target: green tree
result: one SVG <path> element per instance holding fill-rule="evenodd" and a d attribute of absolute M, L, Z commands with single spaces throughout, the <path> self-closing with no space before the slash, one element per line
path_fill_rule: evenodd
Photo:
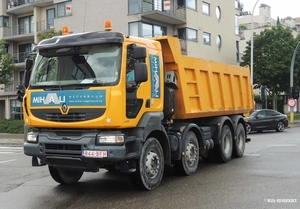
<path fill-rule="evenodd" d="M 297 53 L 295 59 L 294 72 L 294 76 L 297 76 L 295 77 L 294 78 L 294 85 L 296 85 L 300 86 L 300 46 L 299 49 L 298 48 Z M 300 44 L 300 35 L 299 33 L 295 39 L 295 49 L 296 47 L 299 42 Z"/>
<path fill-rule="evenodd" d="M 14 64 L 15 56 L 10 54 L 6 52 L 6 49 L 4 43 L 4 39 L 0 40 L 0 84 L 8 85 L 12 82 L 11 78 L 14 73 L 15 69 L 16 71 L 16 67 Z"/>
<path fill-rule="evenodd" d="M 254 34 L 253 63 L 253 78 L 254 88 L 258 88 L 262 85 L 266 85 L 269 93 L 273 101 L 273 107 L 275 110 L 275 103 L 276 96 L 280 93 L 285 92 L 289 92 L 290 82 L 290 72 L 291 60 L 296 44 L 295 38 L 294 38 L 290 29 L 283 28 L 282 24 L 278 24 L 278 25 L 270 29 L 266 29 L 258 34 Z M 239 63 L 242 66 L 250 65 L 251 47 L 251 41 L 248 41 L 244 55 L 242 58 L 243 62 Z M 299 74 L 298 70 L 293 74 L 295 75 Z"/>
<path fill-rule="evenodd" d="M 62 35 L 62 31 L 61 30 L 57 31 L 53 28 L 46 32 L 38 33 L 37 38 L 38 36 L 38 40 L 39 42 L 44 39 L 51 38 L 55 36 L 57 36 Z"/>

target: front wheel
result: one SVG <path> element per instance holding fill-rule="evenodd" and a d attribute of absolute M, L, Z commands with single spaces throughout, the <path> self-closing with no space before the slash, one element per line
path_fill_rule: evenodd
<path fill-rule="evenodd" d="M 164 157 L 162 148 L 160 144 L 156 138 L 149 138 L 145 143 L 143 146 L 142 151 L 140 158 L 137 162 L 137 168 L 136 172 L 130 174 L 130 178 L 133 184 L 137 187 L 141 189 L 149 190 L 153 190 L 159 186 L 163 176 L 164 170 Z"/>
<path fill-rule="evenodd" d="M 276 131 L 279 132 L 283 132 L 285 128 L 285 126 L 283 121 L 279 121 L 277 125 Z"/>
<path fill-rule="evenodd" d="M 197 138 L 194 132 L 190 131 L 189 131 L 184 139 L 183 146 L 184 155 L 182 156 L 181 160 L 176 161 L 175 163 L 175 167 L 174 167 L 177 172 L 184 175 L 190 175 L 194 174 L 197 170 L 198 165 L 199 161 L 199 147 Z"/>
<path fill-rule="evenodd" d="M 57 182 L 61 184 L 73 184 L 78 182 L 82 176 L 83 175 L 83 171 L 66 170 L 62 169 L 58 169 L 51 166 L 49 166 L 49 171 L 52 178 Z"/>

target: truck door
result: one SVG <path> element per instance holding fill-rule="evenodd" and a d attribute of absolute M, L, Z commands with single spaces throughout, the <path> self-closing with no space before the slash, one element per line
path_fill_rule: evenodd
<path fill-rule="evenodd" d="M 129 118 L 136 118 L 136 117 L 140 111 L 143 103 L 143 98 L 137 98 L 138 83 L 136 81 L 136 75 L 137 73 L 135 68 L 135 64 L 141 62 L 141 63 L 145 63 L 145 57 L 140 59 L 135 59 L 134 55 L 134 51 L 133 47 L 135 46 L 134 44 L 130 44 L 127 48 L 127 53 L 126 62 L 127 60 L 126 67 L 126 117 Z"/>

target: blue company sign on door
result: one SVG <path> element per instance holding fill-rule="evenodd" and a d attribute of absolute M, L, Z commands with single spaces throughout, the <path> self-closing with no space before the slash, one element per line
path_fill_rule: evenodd
<path fill-rule="evenodd" d="M 65 103 L 69 106 L 105 106 L 106 104 L 106 91 L 104 90 L 71 90 L 69 91 L 59 91 L 37 92 L 32 92 L 31 95 L 31 106 L 35 107 L 40 106 L 59 106 Z"/>
<path fill-rule="evenodd" d="M 151 80 L 151 98 L 160 98 L 160 65 L 159 56 L 153 55 L 149 55 L 150 61 Z"/>

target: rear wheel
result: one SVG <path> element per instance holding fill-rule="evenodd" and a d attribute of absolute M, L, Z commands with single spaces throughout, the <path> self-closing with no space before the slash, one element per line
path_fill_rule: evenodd
<path fill-rule="evenodd" d="M 52 178 L 57 182 L 61 184 L 73 184 L 78 182 L 82 176 L 83 175 L 83 171 L 66 170 L 62 169 L 57 169 L 51 166 L 49 166 L 49 171 Z"/>
<path fill-rule="evenodd" d="M 213 150 L 217 160 L 220 162 L 225 163 L 231 160 L 233 147 L 233 140 L 232 133 L 228 125 L 224 125 L 222 128 L 221 134 L 221 138 L 220 140 L 221 142 L 218 146 L 217 144 Z"/>
<path fill-rule="evenodd" d="M 276 131 L 279 132 L 283 132 L 285 128 L 285 126 L 283 121 L 279 121 L 277 125 Z"/>
<path fill-rule="evenodd" d="M 240 123 L 237 127 L 236 135 L 236 139 L 234 140 L 233 147 L 233 156 L 236 157 L 242 157 L 244 153 L 245 147 L 246 137 L 245 130 L 243 124 Z"/>
<path fill-rule="evenodd" d="M 142 151 L 140 158 L 137 162 L 137 168 L 136 172 L 130 174 L 130 178 L 133 184 L 137 187 L 141 189 L 152 190 L 158 187 L 159 186 L 163 176 L 164 168 L 164 157 L 162 148 L 160 144 L 157 139 L 153 138 L 149 138 L 145 143 L 143 146 Z"/>
<path fill-rule="evenodd" d="M 190 131 L 186 134 L 188 135 L 185 137 L 183 146 L 184 150 L 184 154 L 181 159 L 182 160 L 176 161 L 175 166 L 175 170 L 179 173 L 185 175 L 190 175 L 194 174 L 197 170 L 198 165 L 199 161 L 199 147 L 197 138 L 194 132 Z"/>

